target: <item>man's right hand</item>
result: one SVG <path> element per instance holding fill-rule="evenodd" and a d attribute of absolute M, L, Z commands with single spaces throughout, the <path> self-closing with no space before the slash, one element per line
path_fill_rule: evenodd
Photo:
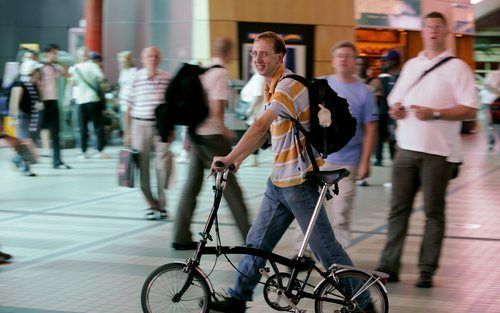
<path fill-rule="evenodd" d="M 229 165 L 233 164 L 235 166 L 234 170 L 231 171 L 235 174 L 238 170 L 240 165 L 240 161 L 239 163 L 238 160 L 231 161 L 227 156 L 223 157 L 219 156 L 214 156 L 211 166 L 212 171 L 215 172 L 222 172 L 227 169 Z M 219 166 L 215 164 L 218 162 L 223 162 L 221 163 L 225 165 L 223 167 Z"/>
<path fill-rule="evenodd" d="M 394 119 L 397 120 L 405 118 L 407 113 L 405 108 L 400 102 L 396 102 L 391 108 L 389 112 L 390 116 Z"/>

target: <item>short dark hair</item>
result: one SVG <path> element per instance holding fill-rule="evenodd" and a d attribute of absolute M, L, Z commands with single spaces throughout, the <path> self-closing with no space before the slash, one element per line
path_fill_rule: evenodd
<path fill-rule="evenodd" d="M 60 50 L 60 49 L 59 45 L 55 44 L 56 43 L 52 43 L 48 45 L 47 45 L 44 50 L 45 53 L 46 51 L 46 53 L 51 51 L 52 50 Z"/>
<path fill-rule="evenodd" d="M 254 40 L 255 41 L 265 39 L 269 40 L 273 43 L 274 47 L 274 52 L 277 53 L 282 53 L 285 55 L 287 51 L 285 43 L 283 39 L 277 34 L 271 31 L 267 31 L 257 35 Z"/>
<path fill-rule="evenodd" d="M 356 57 L 357 53 L 357 49 L 353 42 L 349 41 L 339 41 L 332 47 L 331 52 L 332 54 L 337 50 L 341 48 L 348 48 L 352 49 Z"/>
<path fill-rule="evenodd" d="M 424 21 L 426 19 L 432 18 L 441 19 L 444 25 L 447 25 L 447 21 L 445 16 L 441 13 L 436 11 L 434 11 L 429 13 L 424 17 Z"/>

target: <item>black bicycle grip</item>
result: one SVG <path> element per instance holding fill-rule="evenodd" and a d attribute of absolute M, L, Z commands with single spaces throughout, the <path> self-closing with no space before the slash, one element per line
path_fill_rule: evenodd
<path fill-rule="evenodd" d="M 225 165 L 222 161 L 217 161 L 213 164 L 217 167 L 218 167 L 222 168 L 226 166 Z M 232 164 L 227 168 L 231 171 L 234 171 L 235 167 L 235 166 L 236 165 Z"/>

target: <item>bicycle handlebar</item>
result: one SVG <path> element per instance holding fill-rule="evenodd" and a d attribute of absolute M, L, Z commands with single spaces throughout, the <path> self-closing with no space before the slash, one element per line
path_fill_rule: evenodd
<path fill-rule="evenodd" d="M 213 164 L 217 167 L 224 168 L 225 166 L 225 164 L 221 161 L 217 161 Z M 227 170 L 232 171 L 236 170 L 235 169 L 235 165 L 234 164 L 230 164 L 227 168 Z"/>
<path fill-rule="evenodd" d="M 225 182 L 227 181 L 227 177 L 229 173 L 229 172 L 234 171 L 236 167 L 235 166 L 234 164 L 230 164 L 223 172 L 217 172 L 215 182 L 215 186 L 218 190 L 220 188 L 223 190 L 225 187 Z M 217 167 L 224 168 L 225 164 L 221 161 L 217 161 L 213 164 Z"/>

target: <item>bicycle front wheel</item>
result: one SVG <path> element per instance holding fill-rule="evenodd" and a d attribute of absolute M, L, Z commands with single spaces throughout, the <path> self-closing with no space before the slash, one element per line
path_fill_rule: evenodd
<path fill-rule="evenodd" d="M 189 274 L 182 270 L 187 266 L 181 263 L 170 263 L 161 266 L 152 272 L 146 280 L 143 286 L 141 296 L 141 304 L 144 313 L 176 312 L 180 313 L 209 312 L 210 298 L 210 290 L 205 277 L 193 268 L 191 279 L 186 291 L 178 298 L 178 293 L 182 290 L 189 278 Z"/>
<path fill-rule="evenodd" d="M 388 313 L 388 302 L 387 295 L 383 287 L 378 283 L 373 283 L 372 276 L 360 271 L 348 270 L 339 273 L 335 275 L 338 281 L 326 280 L 319 286 L 316 293 L 315 308 L 315 313 L 332 312 L 353 312 Z M 352 299 L 355 294 L 359 294 L 353 299 Z"/>

